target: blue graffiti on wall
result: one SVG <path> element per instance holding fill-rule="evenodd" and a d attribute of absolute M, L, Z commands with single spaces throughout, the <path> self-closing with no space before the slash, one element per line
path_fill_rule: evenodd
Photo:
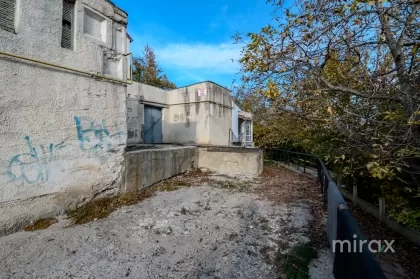
<path fill-rule="evenodd" d="M 33 147 L 30 137 L 26 135 L 25 139 L 27 147 L 30 152 L 18 154 L 11 159 L 7 173 L 13 181 L 17 180 L 21 180 L 27 183 L 32 184 L 40 182 L 46 182 L 49 180 L 50 170 L 49 165 L 53 159 L 55 150 L 64 148 L 64 143 L 57 144 L 55 145 L 50 143 L 47 147 L 43 145 L 39 145 L 39 150 Z"/>
<path fill-rule="evenodd" d="M 65 147 L 64 142 L 58 144 L 40 145 L 34 148 L 30 136 L 25 136 L 26 146 L 29 151 L 20 153 L 12 157 L 6 172 L 12 181 L 20 180 L 29 184 L 34 184 L 48 181 L 50 177 L 51 167 L 51 163 L 55 158 L 55 154 L 56 150 L 61 149 Z M 99 124 L 87 117 L 74 117 L 76 125 L 77 136 L 80 147 L 82 151 L 106 150 L 114 153 L 117 146 L 125 145 L 124 132 L 120 131 L 113 134 L 110 133 L 105 120 Z"/>
<path fill-rule="evenodd" d="M 78 117 L 74 117 L 76 125 L 77 134 L 80 147 L 82 151 L 91 151 L 100 150 L 104 149 L 108 151 L 115 151 L 115 146 L 125 145 L 123 137 L 124 133 L 121 131 L 111 134 L 108 129 L 106 122 L 106 120 L 102 120 L 102 123 L 98 124 L 93 120 L 89 118 L 85 117 Z M 117 138 L 118 143 L 114 143 Z"/>

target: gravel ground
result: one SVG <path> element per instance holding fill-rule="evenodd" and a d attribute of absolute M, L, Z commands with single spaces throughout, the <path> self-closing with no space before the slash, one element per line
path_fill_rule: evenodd
<path fill-rule="evenodd" d="M 258 189 L 269 184 L 266 180 L 274 177 L 269 175 L 265 178 L 240 182 L 241 187 L 237 187 L 238 179 L 218 176 L 190 181 L 191 185 L 168 192 L 160 192 L 136 205 L 123 207 L 114 212 L 107 218 L 82 225 L 66 227 L 66 222 L 60 222 L 45 230 L 33 232 L 21 232 L 0 238 L 0 278 L 210 278 L 283 278 L 279 256 L 286 254 L 295 244 L 309 242 L 308 233 L 312 218 L 311 201 L 307 198 L 279 202 L 261 195 Z M 270 185 L 280 190 L 288 181 L 278 181 L 281 174 L 275 177 L 277 184 Z M 306 186 L 304 178 L 301 185 Z"/>
<path fill-rule="evenodd" d="M 333 270 L 333 257 L 332 252 L 327 248 L 325 248 L 318 251 L 318 258 L 314 259 L 310 264 L 309 269 L 309 274 L 311 279 L 334 279 Z"/>

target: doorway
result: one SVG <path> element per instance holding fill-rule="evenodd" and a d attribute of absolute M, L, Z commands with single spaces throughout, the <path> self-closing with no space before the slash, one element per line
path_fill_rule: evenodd
<path fill-rule="evenodd" d="M 144 110 L 144 143 L 151 144 L 157 144 L 162 143 L 163 134 L 162 133 L 162 109 L 158 107 L 150 106 L 145 105 Z"/>

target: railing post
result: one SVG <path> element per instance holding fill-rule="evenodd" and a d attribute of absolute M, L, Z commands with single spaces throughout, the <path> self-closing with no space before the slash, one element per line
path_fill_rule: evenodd
<path fill-rule="evenodd" d="M 357 201 L 358 193 L 357 185 L 353 186 L 353 204 L 356 205 L 357 205 Z"/>
<path fill-rule="evenodd" d="M 326 173 L 325 176 L 325 183 L 323 191 L 324 206 L 324 210 L 326 208 L 327 196 L 328 190 L 328 186 L 329 182 Z"/>
<path fill-rule="evenodd" d="M 318 180 L 321 184 L 321 167 L 319 162 L 317 159 L 317 168 L 318 176 Z"/>
<path fill-rule="evenodd" d="M 328 193 L 329 183 L 328 180 L 325 186 L 324 193 L 323 198 L 324 196 L 324 209 L 328 208 L 327 207 L 328 201 Z"/>
<path fill-rule="evenodd" d="M 319 180 L 321 189 L 321 193 L 322 191 L 323 186 L 324 180 L 323 174 L 321 169 L 320 172 L 320 174 L 319 178 L 320 176 Z"/>
<path fill-rule="evenodd" d="M 379 198 L 379 219 L 381 223 L 383 223 L 385 219 L 385 199 L 383 198 Z"/>

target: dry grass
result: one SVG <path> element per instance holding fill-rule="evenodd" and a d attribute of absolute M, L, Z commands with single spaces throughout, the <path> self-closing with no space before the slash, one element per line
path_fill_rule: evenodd
<path fill-rule="evenodd" d="M 137 192 L 119 195 L 119 196 L 103 198 L 91 201 L 85 204 L 78 208 L 72 210 L 68 210 L 67 213 L 68 216 L 73 219 L 73 223 L 76 225 L 84 224 L 95 220 L 105 218 L 109 216 L 112 212 L 123 206 L 127 206 L 136 204 L 147 198 L 151 197 L 154 193 L 150 190 L 145 190 Z"/>
<path fill-rule="evenodd" d="M 317 249 L 325 247 L 325 227 L 324 220 L 327 213 L 326 212 L 323 207 L 322 196 L 319 185 L 316 178 L 308 174 L 297 173 L 275 164 L 269 164 L 264 166 L 264 171 L 260 179 L 260 185 L 255 190 L 255 192 L 264 198 L 279 204 L 293 203 L 304 199 L 310 206 L 311 213 L 314 218 L 312 222 L 310 222 L 310 231 L 311 244 Z"/>
<path fill-rule="evenodd" d="M 219 181 L 211 180 L 211 179 L 207 182 L 210 184 L 214 184 L 218 186 L 222 189 L 233 190 L 231 191 L 247 192 L 250 188 L 251 187 L 250 182 L 232 181 Z"/>
<path fill-rule="evenodd" d="M 37 220 L 32 224 L 25 227 L 24 226 L 24 231 L 35 231 L 42 230 L 46 229 L 52 225 L 58 222 L 59 221 L 53 218 L 48 218 L 46 219 L 41 219 Z"/>
<path fill-rule="evenodd" d="M 264 171 L 260 179 L 260 184 L 254 191 L 263 198 L 279 204 L 291 204 L 302 201 L 310 205 L 310 209 L 313 219 L 310 223 L 308 232 L 311 240 L 310 244 L 298 246 L 286 259 L 281 255 L 279 255 L 276 265 L 280 273 L 285 272 L 291 278 L 307 278 L 307 265 L 310 259 L 314 257 L 313 250 L 317 250 L 325 247 L 325 221 L 326 212 L 323 207 L 322 196 L 317 179 L 311 175 L 294 172 L 275 164 L 269 164 L 264 166 Z M 300 258 L 304 259 L 297 264 L 295 260 Z"/>
<path fill-rule="evenodd" d="M 91 201 L 75 209 L 69 210 L 67 212 L 68 217 L 73 218 L 73 224 L 76 225 L 84 224 L 89 222 L 108 217 L 112 212 L 124 206 L 128 206 L 137 204 L 142 201 L 153 196 L 157 192 L 169 192 L 177 190 L 184 187 L 191 187 L 196 181 L 209 175 L 211 172 L 204 172 L 198 169 L 189 171 L 182 175 L 158 183 L 153 186 L 149 187 L 137 192 L 118 195 L 118 196 L 102 198 Z"/>
<path fill-rule="evenodd" d="M 319 186 L 316 178 L 306 174 L 297 173 L 277 165 L 268 164 L 264 166 L 264 170 L 260 180 L 260 185 L 255 191 L 263 195 L 274 202 L 283 203 L 288 203 L 303 199 L 318 203 L 322 200 L 322 196 L 319 191 Z"/>

